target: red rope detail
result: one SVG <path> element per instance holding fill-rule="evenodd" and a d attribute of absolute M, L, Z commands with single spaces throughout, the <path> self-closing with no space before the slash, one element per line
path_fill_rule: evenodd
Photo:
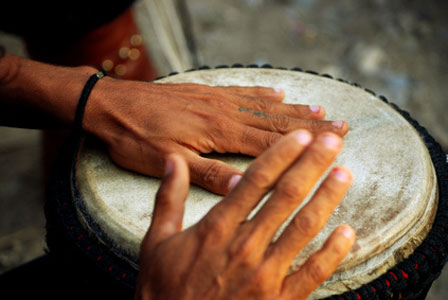
<path fill-rule="evenodd" d="M 389 288 L 390 284 L 390 283 L 387 279 L 386 281 L 386 284 Z"/>
<path fill-rule="evenodd" d="M 80 234 L 77 238 L 77 240 L 81 240 L 79 239 L 83 238 L 83 234 Z"/>
<path fill-rule="evenodd" d="M 111 265 L 108 269 L 108 271 L 112 271 L 113 269 L 113 265 Z"/>
<path fill-rule="evenodd" d="M 397 282 L 398 280 L 398 279 L 396 275 L 392 272 L 389 272 L 389 274 L 391 274 L 394 278 Z"/>
<path fill-rule="evenodd" d="M 372 286 L 372 289 L 375 294 L 377 292 L 376 288 Z"/>
<path fill-rule="evenodd" d="M 400 270 L 402 273 L 405 279 L 407 280 L 409 276 L 408 275 L 405 271 L 401 270 Z"/>
<path fill-rule="evenodd" d="M 357 295 L 358 300 L 361 300 L 362 299 L 360 294 L 358 292 Z"/>
<path fill-rule="evenodd" d="M 123 273 L 121 276 L 122 279 L 125 279 L 127 275 L 126 273 Z"/>
<path fill-rule="evenodd" d="M 418 270 L 419 269 L 419 265 L 417 264 L 415 264 L 414 267 L 415 270 Z"/>
<path fill-rule="evenodd" d="M 102 256 L 98 256 L 97 259 L 97 261 L 100 261 L 102 258 Z"/>

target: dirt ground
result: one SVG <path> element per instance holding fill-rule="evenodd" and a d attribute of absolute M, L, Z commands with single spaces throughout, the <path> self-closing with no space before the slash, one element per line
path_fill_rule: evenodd
<path fill-rule="evenodd" d="M 269 64 L 291 68 L 299 67 L 333 75 L 358 83 L 383 95 L 409 112 L 417 120 L 426 127 L 447 152 L 448 148 L 447 86 L 448 53 L 448 1 L 437 1 L 371 0 L 367 1 L 347 0 L 335 1 L 311 0 L 188 0 L 200 63 L 212 66 L 223 64 L 244 63 Z M 0 273 L 42 254 L 45 246 L 44 239 L 43 192 L 39 131 L 0 128 L 0 213 Z M 448 299 L 448 275 L 446 270 L 430 291 L 429 299 Z M 0 32 L 0 44 L 5 45 L 8 52 L 26 56 L 22 43 L 16 38 Z M 148 23 L 139 3 L 135 7 L 142 29 Z M 162 69 L 163 75 L 172 70 Z"/>

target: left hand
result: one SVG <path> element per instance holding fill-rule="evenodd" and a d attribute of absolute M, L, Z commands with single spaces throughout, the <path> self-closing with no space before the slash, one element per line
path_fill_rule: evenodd
<path fill-rule="evenodd" d="M 343 121 L 335 122 L 321 120 L 325 115 L 324 107 L 303 105 L 294 105 L 281 103 L 284 96 L 284 91 L 261 87 L 214 87 L 197 84 L 163 84 L 118 80 L 106 77 L 98 81 L 90 96 L 85 113 L 83 127 L 104 141 L 113 160 L 122 167 L 156 177 L 162 177 L 166 156 L 170 153 L 178 153 L 185 158 L 189 167 L 192 182 L 208 190 L 218 194 L 227 194 L 234 180 L 241 175 L 240 171 L 220 161 L 206 158 L 200 155 L 213 152 L 226 153 L 240 153 L 253 156 L 258 156 L 277 141 L 282 135 L 299 128 L 307 129 L 316 134 L 325 131 L 331 131 L 342 136 L 348 131 L 348 125 Z"/>

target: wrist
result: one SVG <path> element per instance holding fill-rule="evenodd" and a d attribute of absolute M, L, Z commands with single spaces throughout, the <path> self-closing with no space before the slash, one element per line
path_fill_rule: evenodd
<path fill-rule="evenodd" d="M 99 80 L 108 75 L 106 71 L 102 70 L 90 76 L 83 88 L 79 99 L 77 105 L 73 127 L 77 135 L 83 131 L 83 119 L 85 111 L 86 106 L 91 94 L 92 90 L 95 86 Z"/>
<path fill-rule="evenodd" d="M 120 107 L 115 102 L 114 93 L 110 94 L 109 92 L 112 91 L 116 84 L 119 84 L 120 81 L 108 76 L 104 77 L 96 83 L 90 94 L 86 104 L 82 123 L 82 127 L 84 131 L 96 136 L 102 140 L 107 142 L 109 139 L 109 135 L 112 135 L 115 131 L 113 127 L 113 121 L 115 113 L 114 108 Z"/>
<path fill-rule="evenodd" d="M 74 127 L 75 116 L 78 103 L 83 89 L 90 77 L 98 72 L 98 70 L 92 67 L 86 66 L 70 68 L 57 67 L 57 71 L 44 79 L 40 93 L 43 99 L 48 99 L 47 108 L 50 114 L 64 125 L 70 128 Z"/>
<path fill-rule="evenodd" d="M 72 127 L 74 119 L 76 107 L 82 90 L 89 77 L 97 72 L 96 68 L 86 67 L 77 67 L 73 68 L 65 67 L 58 67 L 14 56 L 5 56 L 0 62 L 0 96 L 2 101 L 6 106 L 21 110 L 35 111 L 41 116 L 35 120 L 33 127 L 39 128 L 41 123 L 47 121 L 41 118 L 51 119 L 56 126 Z"/>

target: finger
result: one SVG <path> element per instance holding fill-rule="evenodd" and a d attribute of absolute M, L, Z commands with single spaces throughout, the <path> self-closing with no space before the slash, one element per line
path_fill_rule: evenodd
<path fill-rule="evenodd" d="M 289 104 L 270 101 L 268 101 L 262 98 L 239 98 L 235 98 L 233 102 L 238 105 L 238 110 L 243 113 L 262 114 L 275 114 L 284 115 L 296 118 L 316 120 L 324 119 L 326 113 L 324 108 L 320 106 L 316 105 Z"/>
<path fill-rule="evenodd" d="M 213 208 L 209 214 L 212 219 L 214 214 L 223 218 L 225 217 L 229 223 L 238 224 L 246 219 L 248 215 L 263 197 L 273 186 L 278 179 L 296 160 L 312 140 L 311 134 L 305 130 L 298 130 L 287 135 L 281 139 L 253 162 L 247 170 L 238 185 L 231 191 L 229 195 Z"/>
<path fill-rule="evenodd" d="M 306 129 L 315 134 L 317 134 L 328 131 L 333 132 L 343 137 L 348 131 L 348 124 L 343 121 L 331 121 L 313 120 L 303 119 L 282 114 L 269 114 L 251 110 L 252 109 L 245 109 L 239 108 L 239 112 L 235 112 L 232 114 L 232 118 L 249 126 L 252 126 L 259 129 L 282 133 L 282 134 L 290 132 L 297 129 Z"/>
<path fill-rule="evenodd" d="M 346 224 L 336 229 L 325 243 L 321 250 L 311 256 L 297 272 L 293 273 L 286 277 L 283 283 L 282 295 L 283 295 L 285 299 L 304 299 L 331 275 L 343 259 L 349 252 L 353 245 L 355 240 L 355 234 L 352 228 Z"/>
<path fill-rule="evenodd" d="M 347 168 L 341 167 L 335 167 L 319 188 L 313 197 L 294 217 L 277 241 L 270 246 L 267 251 L 268 254 L 267 261 L 284 271 L 279 273 L 286 274 L 292 261 L 300 250 L 304 248 L 307 243 L 319 233 L 336 207 L 343 198 L 353 181 L 352 173 Z"/>
<path fill-rule="evenodd" d="M 190 93 L 199 94 L 204 93 L 210 95 L 211 93 L 227 95 L 231 94 L 237 97 L 252 98 L 259 99 L 263 99 L 276 102 L 281 102 L 285 95 L 284 91 L 280 89 L 268 87 L 254 86 L 211 86 L 207 85 L 190 83 L 174 84 L 167 84 L 153 83 L 151 84 L 167 87 L 169 87 L 170 91 L 175 91 L 185 93 Z"/>
<path fill-rule="evenodd" d="M 282 138 L 282 134 L 269 131 L 262 130 L 241 124 L 235 124 L 227 126 L 223 129 L 225 132 L 224 138 L 214 140 L 216 147 L 215 151 L 222 153 L 228 152 L 235 153 L 240 153 L 252 156 L 258 156 L 273 145 Z"/>
<path fill-rule="evenodd" d="M 145 239 L 146 249 L 151 249 L 156 245 L 168 237 L 177 232 L 181 231 L 182 227 L 182 222 L 184 211 L 184 202 L 188 194 L 189 186 L 189 176 L 187 164 L 183 158 L 177 154 L 172 154 L 167 157 L 165 174 L 160 187 L 156 195 L 156 200 L 151 225 L 148 232 L 148 237 Z"/>
<path fill-rule="evenodd" d="M 252 87 L 230 86 L 226 87 L 216 87 L 216 88 L 224 90 L 225 92 L 229 92 L 235 94 L 236 96 L 240 96 L 257 99 L 263 99 L 275 102 L 281 102 L 284 98 L 285 94 L 282 89 L 267 87 L 262 87 L 258 86 Z"/>
<path fill-rule="evenodd" d="M 253 218 L 249 223 L 254 227 L 252 234 L 258 238 L 261 247 L 267 247 L 271 240 L 274 234 L 282 224 L 306 197 L 319 179 L 335 159 L 337 154 L 342 148 L 342 139 L 333 133 L 325 133 L 318 136 L 314 142 L 307 150 L 279 181 L 276 186 L 273 194 Z M 311 222 L 316 220 L 308 220 Z"/>
<path fill-rule="evenodd" d="M 241 178 L 242 172 L 235 168 L 221 161 L 202 157 L 192 152 L 186 153 L 186 158 L 189 166 L 192 182 L 214 193 L 222 195 L 226 195 Z"/>

